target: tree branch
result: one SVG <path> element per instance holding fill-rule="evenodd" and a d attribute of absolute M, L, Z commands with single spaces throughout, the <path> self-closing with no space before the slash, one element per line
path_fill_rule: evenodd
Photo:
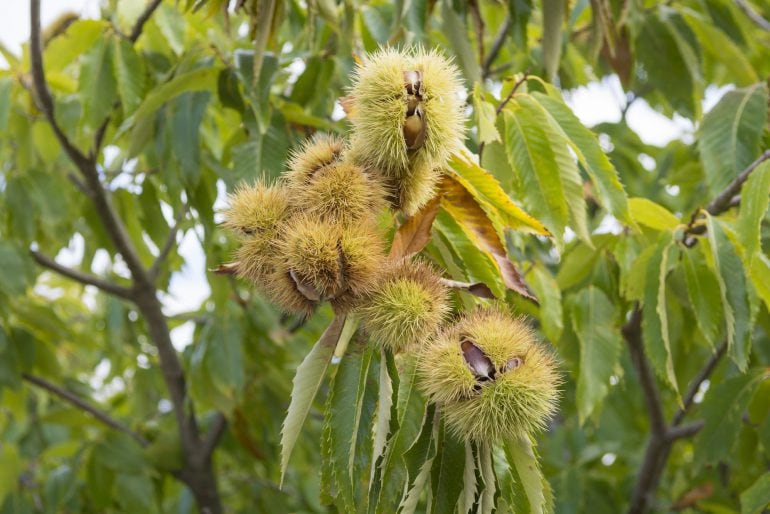
<path fill-rule="evenodd" d="M 218 412 L 214 421 L 211 427 L 203 440 L 201 453 L 203 457 L 207 459 L 211 457 L 212 454 L 222 437 L 227 426 L 227 418 L 220 412 Z"/>
<path fill-rule="evenodd" d="M 753 162 L 746 167 L 723 191 L 706 206 L 705 210 L 713 216 L 720 214 L 730 207 L 733 197 L 739 194 L 742 186 L 748 178 L 751 173 L 762 163 L 770 158 L 770 150 L 766 150 Z"/>
<path fill-rule="evenodd" d="M 184 220 L 188 208 L 185 205 L 175 217 L 174 224 L 171 228 L 166 240 L 158 255 L 150 268 L 148 272 L 150 279 L 154 282 L 160 273 L 161 267 L 175 245 L 176 241 L 176 237 L 179 231 L 181 224 Z"/>
<path fill-rule="evenodd" d="M 692 423 L 674 426 L 667 431 L 666 438 L 669 443 L 672 443 L 678 439 L 691 437 L 704 427 L 704 421 L 700 420 Z"/>
<path fill-rule="evenodd" d="M 496 110 L 496 114 L 499 115 L 502 111 L 505 106 L 511 99 L 514 95 L 520 86 L 527 81 L 530 72 L 525 72 L 523 76 L 515 83 L 512 89 L 505 99 L 499 104 Z"/>
<path fill-rule="evenodd" d="M 719 362 L 726 352 L 727 348 L 727 341 L 723 341 L 717 348 L 715 352 L 705 364 L 691 382 L 689 387 L 683 398 L 682 405 L 672 418 L 672 426 L 680 425 L 694 401 L 694 399 L 699 390 L 702 383 L 710 377 Z"/>
<path fill-rule="evenodd" d="M 147 6 L 137 19 L 129 35 L 129 40 L 132 42 L 136 42 L 141 35 L 145 24 L 150 18 L 154 12 L 161 4 L 163 0 L 152 0 Z"/>
<path fill-rule="evenodd" d="M 491 73 L 491 67 L 502 48 L 513 23 L 512 17 L 508 15 L 496 36 L 492 46 L 487 54 L 482 67 L 482 78 L 487 78 Z"/>
<path fill-rule="evenodd" d="M 22 377 L 27 381 L 61 398 L 79 409 L 88 413 L 98 420 L 109 427 L 124 433 L 130 436 L 139 444 L 144 447 L 149 443 L 146 439 L 106 413 L 93 406 L 73 393 L 62 388 L 40 377 L 27 373 L 22 373 Z"/>
<path fill-rule="evenodd" d="M 757 25 L 766 31 L 770 31 L 770 22 L 757 13 L 746 0 L 735 0 L 740 9 Z"/>
<path fill-rule="evenodd" d="M 93 275 L 89 274 L 61 265 L 53 259 L 35 250 L 30 250 L 30 253 L 38 264 L 59 274 L 82 284 L 93 286 L 107 293 L 129 300 L 133 300 L 133 294 L 131 289 L 127 288 Z"/>
<path fill-rule="evenodd" d="M 657 438 L 662 439 L 666 430 L 660 395 L 653 372 L 645 355 L 642 342 L 642 332 L 641 327 L 642 313 L 641 308 L 637 305 L 630 319 L 622 329 L 622 333 L 629 346 L 632 362 L 637 372 L 644 394 L 651 426 L 652 435 Z"/>

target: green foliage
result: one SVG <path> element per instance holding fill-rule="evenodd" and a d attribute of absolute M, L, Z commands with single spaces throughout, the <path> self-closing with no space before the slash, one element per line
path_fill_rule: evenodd
<path fill-rule="evenodd" d="M 720 0 L 633 3 L 511 0 L 507 2 L 321 0 L 317 2 L 247 1 L 233 11 L 224 0 L 162 1 L 133 41 L 130 37 L 145 1 L 109 0 L 99 20 L 76 20 L 43 44 L 43 65 L 61 133 L 92 162 L 141 265 L 154 271 L 151 295 L 165 304 L 160 337 L 171 331 L 187 388 L 183 414 L 194 415 L 203 437 L 215 431 L 219 412 L 228 423 L 212 457 L 218 492 L 227 512 L 576 512 L 616 513 L 628 510 L 647 452 L 666 447 L 646 511 L 762 513 L 770 501 L 770 379 L 770 178 L 767 77 L 770 72 L 768 37 L 756 18 L 770 19 L 767 3 L 745 2 L 754 19 L 737 3 Z M 443 413 L 419 392 L 415 355 L 368 345 L 354 315 L 345 319 L 322 307 L 305 320 L 283 315 L 247 283 L 202 269 L 227 270 L 238 244 L 222 227 L 221 200 L 241 182 L 274 181 L 308 136 L 321 131 L 347 136 L 352 126 L 334 106 L 350 89 L 355 62 L 385 43 L 433 48 L 455 59 L 467 92 L 466 148 L 446 161 L 437 199 L 416 214 L 411 248 L 450 279 L 470 283 L 452 293 L 453 314 L 495 301 L 527 321 L 553 347 L 563 378 L 559 413 L 542 432 L 513 440 L 465 443 L 448 430 Z M 28 44 L 18 56 L 0 44 L 7 66 L 0 70 L 0 512 L 195 512 L 196 494 L 177 477 L 187 461 L 158 347 L 158 327 L 129 296 L 137 290 L 112 227 L 92 201 L 93 187 L 70 161 L 34 94 Z M 630 104 L 619 119 L 586 128 L 575 113 L 571 90 L 610 76 L 616 76 Z M 633 120 L 638 106 L 698 128 L 661 146 L 650 144 Z M 649 368 L 665 430 L 693 430 L 685 436 L 657 441 L 650 424 L 649 385 L 640 380 L 635 343 Z M 759 158 L 764 159 L 720 206 L 705 208 Z M 110 427 L 61 394 L 66 390 L 122 426 Z M 83 274 L 118 287 L 116 296 L 77 281 Z M 399 214 L 379 220 L 397 234 L 409 226 Z M 72 267 L 75 281 L 54 271 L 41 255 Z M 188 296 L 189 312 L 173 307 Z M 201 289 L 194 296 L 182 284 Z"/>

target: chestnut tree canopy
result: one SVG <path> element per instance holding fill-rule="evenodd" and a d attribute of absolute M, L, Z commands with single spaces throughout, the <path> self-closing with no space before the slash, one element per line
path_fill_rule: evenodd
<path fill-rule="evenodd" d="M 103 0 L 98 20 L 68 14 L 46 27 L 39 20 L 55 0 L 28 0 L 31 16 L 30 39 L 17 54 L 0 43 L 6 65 L 0 69 L 0 513 L 425 512 L 602 513 L 691 512 L 759 514 L 770 504 L 770 131 L 768 127 L 770 60 L 770 4 L 765 0 L 508 0 L 175 0 Z M 232 274 L 237 241 L 222 225 L 226 197 L 241 183 L 275 182 L 304 140 L 319 132 L 350 136 L 349 95 L 357 64 L 383 46 L 441 52 L 460 69 L 466 117 L 465 147 L 449 156 L 433 198 L 410 216 L 391 212 L 379 218 L 392 257 L 415 256 L 441 272 L 455 313 L 493 304 L 516 315 L 555 357 L 561 378 L 558 412 L 541 432 L 499 441 L 463 441 L 418 386 L 419 376 L 430 372 L 411 354 L 368 342 L 356 319 L 320 305 L 308 317 L 283 314 L 256 289 Z M 619 94 L 617 113 L 593 126 L 584 125 L 583 85 Z M 659 132 L 673 121 L 682 129 L 661 145 Z M 490 360 L 472 344 L 473 357 L 482 369 Z M 408 145 L 423 145 L 419 124 Z M 524 364 L 517 358 L 503 363 L 506 371 Z"/>

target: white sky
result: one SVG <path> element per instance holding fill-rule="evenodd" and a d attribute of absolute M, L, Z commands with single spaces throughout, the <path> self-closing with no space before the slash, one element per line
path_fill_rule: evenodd
<path fill-rule="evenodd" d="M 194 231 L 190 230 L 184 234 L 179 251 L 186 261 L 184 268 L 173 276 L 169 294 L 161 297 L 167 314 L 171 314 L 198 309 L 211 292 L 207 284 L 204 255 L 199 240 Z M 618 79 L 613 76 L 566 93 L 564 98 L 582 122 L 589 127 L 605 121 L 616 122 L 620 120 L 622 108 L 626 100 Z M 677 116 L 672 120 L 653 110 L 644 100 L 640 99 L 633 103 L 626 116 L 627 122 L 646 144 L 663 145 L 674 139 L 692 140 L 694 129 L 690 121 Z M 17 54 L 21 52 L 21 45 L 29 38 L 29 3 L 25 0 L 1 0 L 4 4 L 0 21 L 0 40 Z M 65 11 L 74 11 L 84 17 L 95 17 L 99 15 L 99 0 L 43 0 L 41 19 L 44 26 Z M 74 238 L 69 248 L 62 251 L 56 258 L 63 263 L 78 264 L 82 256 L 82 239 Z M 172 331 L 175 346 L 180 350 L 192 342 L 193 328 L 191 321 Z M 710 109 L 729 88 L 708 88 L 703 102 L 704 112 Z M 0 68 L 7 64 L 0 56 Z M 224 192 L 220 191 L 220 204 Z M 109 264 L 105 257 L 103 265 Z M 127 0 L 135 2 L 144 0 Z"/>

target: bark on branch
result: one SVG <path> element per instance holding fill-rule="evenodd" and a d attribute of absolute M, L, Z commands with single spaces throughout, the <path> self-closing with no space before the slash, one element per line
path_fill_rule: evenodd
<path fill-rule="evenodd" d="M 130 436 L 141 446 L 146 446 L 149 442 L 139 434 L 135 432 L 103 411 L 93 406 L 89 403 L 75 394 L 60 387 L 40 377 L 27 373 L 21 373 L 24 380 L 53 394 L 92 416 L 107 426 Z"/>
<path fill-rule="evenodd" d="M 35 250 L 30 251 L 32 256 L 38 264 L 61 275 L 85 285 L 91 285 L 107 293 L 129 300 L 133 300 L 133 295 L 132 290 L 98 277 L 61 265 L 53 259 Z"/>

